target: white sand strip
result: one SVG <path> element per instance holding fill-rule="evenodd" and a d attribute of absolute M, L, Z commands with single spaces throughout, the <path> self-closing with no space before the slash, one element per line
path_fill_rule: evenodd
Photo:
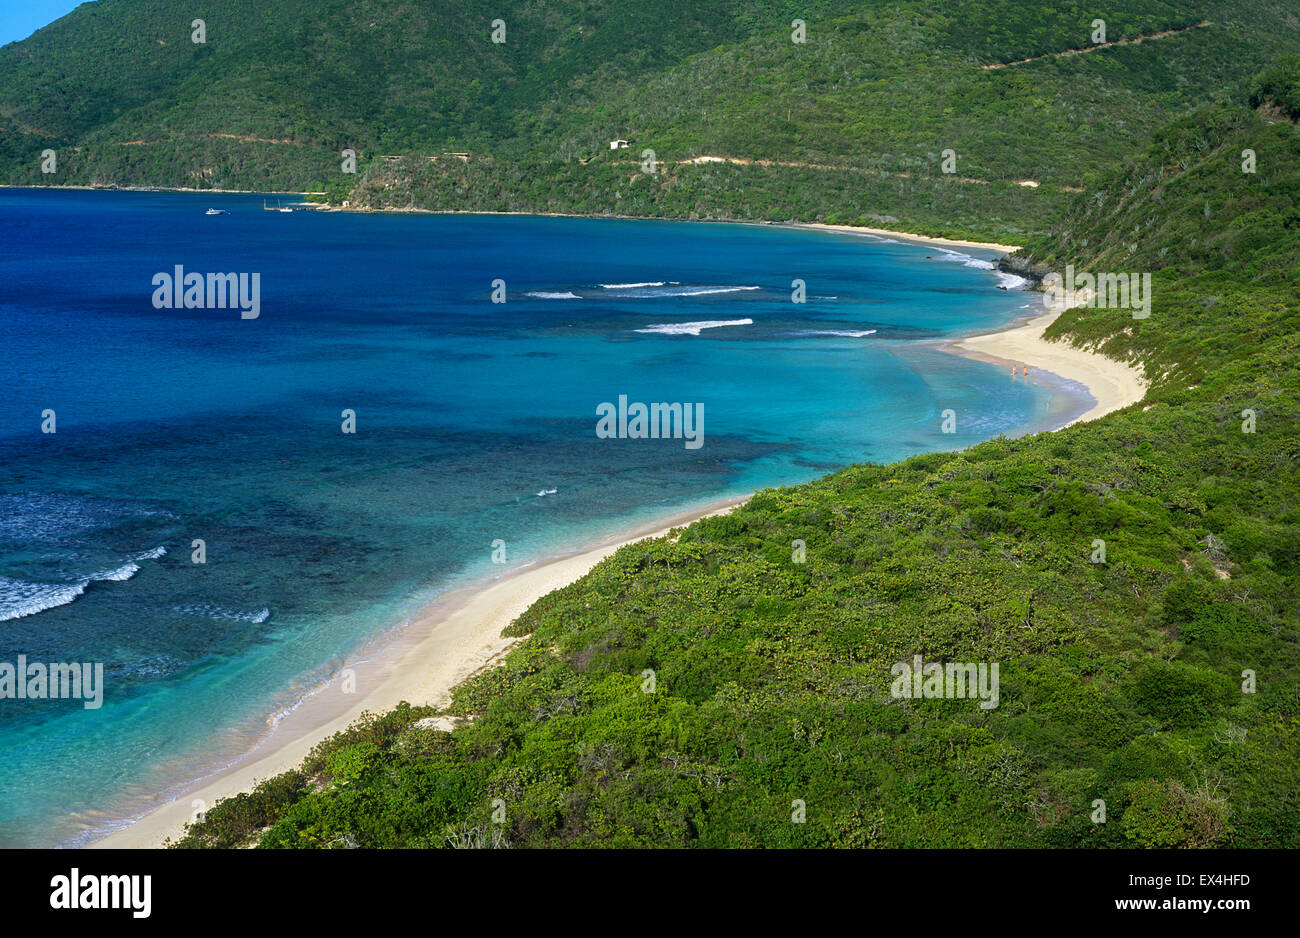
<path fill-rule="evenodd" d="M 1007 254 L 1013 253 L 1019 250 L 1018 246 L 987 242 L 982 242 L 926 236 L 889 229 L 869 227 L 812 223 L 796 223 L 789 227 L 794 227 L 859 234 L 865 234 L 911 242 L 944 246 L 975 248 L 992 250 Z"/>
<path fill-rule="evenodd" d="M 1028 367 L 1031 376 L 1037 371 L 1045 371 L 1085 385 L 1098 403 L 1071 423 L 1092 420 L 1140 401 L 1144 397 L 1148 383 L 1139 368 L 1066 343 L 1047 341 L 1041 334 L 1058 316 L 1059 312 L 1051 312 L 1001 332 L 964 338 L 947 344 L 944 348 L 972 357 L 1008 364 L 1012 362 Z"/>
<path fill-rule="evenodd" d="M 392 710 L 401 701 L 445 707 L 454 687 L 496 661 L 520 639 L 501 636 L 502 631 L 538 599 L 577 580 L 620 547 L 648 537 L 658 537 L 698 519 L 730 511 L 746 499 L 736 498 L 685 514 L 579 554 L 559 558 L 513 573 L 481 589 L 459 591 L 460 595 L 442 598 L 419 612 L 402 636 L 365 669 L 357 667 L 358 700 L 344 712 L 325 721 L 312 721 L 312 704 L 322 697 L 338 694 L 338 687 L 327 687 L 284 720 L 263 748 L 236 765 L 209 778 L 126 827 L 90 845 L 97 848 L 156 848 L 169 838 L 178 838 L 194 812 L 196 798 L 211 807 L 217 800 L 252 789 L 260 781 L 297 767 L 317 743 L 352 724 L 365 710 L 378 714 Z"/>

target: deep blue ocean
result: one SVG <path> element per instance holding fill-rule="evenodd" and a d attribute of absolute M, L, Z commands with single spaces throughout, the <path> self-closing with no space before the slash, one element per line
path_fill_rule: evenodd
<path fill-rule="evenodd" d="M 849 464 L 959 447 L 1041 423 L 1056 396 L 997 367 L 945 354 L 923 341 L 999 327 L 1024 312 L 1027 297 L 991 268 L 990 253 L 772 226 L 556 218 L 264 212 L 262 196 L 6 190 L 0 202 L 0 661 L 104 662 L 104 706 L 89 711 L 78 701 L 0 699 L 0 846 L 79 843 L 144 809 L 155 794 L 231 757 L 356 650 L 447 588 L 500 573 L 631 526 L 761 487 L 805 481 Z M 180 265 L 188 272 L 259 274 L 260 315 L 244 320 L 237 309 L 155 309 L 153 278 Z M 598 404 L 627 400 L 703 405 L 704 445 L 690 450 L 681 439 L 598 439 Z M 957 433 L 941 434 L 942 411 L 956 412 Z M 805 281 L 806 303 L 791 302 L 793 280 Z M 206 564 L 192 563 L 194 540 L 205 542 Z M 493 564 L 493 542 L 505 541 L 506 564 Z M 343 410 L 354 411 L 356 433 L 343 433 Z"/>

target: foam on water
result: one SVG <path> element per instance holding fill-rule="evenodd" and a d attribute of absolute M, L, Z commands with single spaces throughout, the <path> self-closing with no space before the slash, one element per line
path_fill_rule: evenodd
<path fill-rule="evenodd" d="M 615 282 L 598 284 L 596 288 L 578 286 L 567 289 L 536 289 L 525 291 L 524 296 L 541 299 L 587 299 L 591 298 L 644 299 L 667 299 L 718 296 L 764 290 L 761 285 L 745 284 L 732 285 L 724 284 L 694 284 L 677 281 L 642 281 L 638 282 Z"/>
<path fill-rule="evenodd" d="M 90 577 L 88 581 L 115 582 L 123 582 L 130 579 L 140 570 L 140 566 L 132 561 L 118 567 L 97 573 Z"/>
<path fill-rule="evenodd" d="M 753 319 L 746 318 L 734 320 L 715 320 L 669 324 L 656 324 L 634 330 L 639 333 L 654 333 L 668 335 L 688 335 L 699 336 L 703 330 L 732 326 L 753 325 Z"/>
<path fill-rule="evenodd" d="M 760 285 L 744 284 L 737 285 L 698 283 L 693 284 L 676 281 L 602 285 L 603 289 L 610 291 L 600 296 L 627 299 L 669 299 L 713 296 L 760 291 L 764 288 Z"/>
<path fill-rule="evenodd" d="M 763 288 L 759 286 L 738 286 L 726 287 L 721 286 L 717 287 L 704 287 L 684 289 L 674 294 L 687 297 L 697 296 L 712 295 L 759 290 Z"/>
<path fill-rule="evenodd" d="M 0 576 L 0 622 L 32 615 L 73 602 L 79 596 L 83 594 L 89 581 L 70 584 L 37 583 Z"/>
<path fill-rule="evenodd" d="M 56 493 L 0 494 L 0 540 L 11 539 L 59 542 L 77 535 L 112 527 L 132 519 L 174 518 L 167 510 L 125 503 L 117 500 Z"/>
<path fill-rule="evenodd" d="M 965 253 L 939 248 L 940 255 L 937 259 L 961 264 L 966 267 L 984 270 L 994 270 L 996 266 L 993 261 L 979 258 Z"/>
<path fill-rule="evenodd" d="M 270 617 L 269 607 L 250 612 L 231 609 L 216 604 L 206 603 L 176 605 L 172 608 L 177 612 L 186 616 L 200 616 L 216 620 L 246 622 L 257 624 L 264 622 Z"/>
<path fill-rule="evenodd" d="M 104 661 L 106 702 L 91 733 L 81 712 L 27 701 L 0 708 L 0 846 L 83 842 L 87 816 L 103 831 L 247 750 L 268 723 L 445 589 L 472 584 L 726 497 L 808 480 L 840 466 L 968 445 L 1028 423 L 1047 395 L 1035 382 L 1007 382 L 1002 371 L 905 341 L 993 330 L 1019 315 L 1026 296 L 995 289 L 989 272 L 928 260 L 934 249 L 776 227 L 527 217 L 296 213 L 293 233 L 255 196 L 0 189 L 0 322 L 6 350 L 0 361 L 0 585 L 0 660 Z M 263 272 L 269 291 L 255 329 L 230 311 L 151 311 L 152 273 L 189 260 Z M 594 406 L 626 394 L 632 402 L 701 401 L 708 414 L 704 447 L 689 451 L 680 440 L 597 439 Z M 31 414 L 62 400 L 77 422 L 33 445 Z M 941 407 L 988 416 L 953 435 L 940 435 Z M 486 305 L 483 286 L 499 276 L 511 286 L 509 305 Z M 810 284 L 808 304 L 790 303 L 791 267 Z M 213 227 L 202 216 L 215 198 L 233 224 Z M 356 408 L 358 434 L 339 434 L 339 410 Z M 50 323 L 87 341 L 50 342 Z M 207 563 L 191 563 L 192 539 L 204 539 Z M 495 538 L 507 543 L 506 566 L 491 562 Z M 367 297 L 363 315 L 338 297 Z"/>
<path fill-rule="evenodd" d="M 165 547 L 160 546 L 137 556 L 133 559 L 114 567 L 103 569 L 72 582 L 52 583 L 25 580 L 0 576 L 0 622 L 33 615 L 74 602 L 93 582 L 125 582 L 135 576 L 141 568 L 136 561 L 161 558 L 166 552 Z"/>

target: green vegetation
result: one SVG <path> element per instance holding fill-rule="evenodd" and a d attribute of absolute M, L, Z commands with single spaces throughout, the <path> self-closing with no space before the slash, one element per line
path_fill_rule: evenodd
<path fill-rule="evenodd" d="M 1300 119 L 1300 77 L 1300 65 L 1295 57 L 1290 57 L 1260 75 L 1252 84 L 1250 104 L 1254 107 L 1276 107 L 1285 116 L 1293 121 Z"/>
<path fill-rule="evenodd" d="M 1149 151 L 1104 185 L 1095 188 L 1059 221 L 1048 237 L 1030 240 L 1026 255 L 1040 266 L 1060 267 L 1083 256 L 1101 270 L 1164 270 L 1183 278 L 1211 270 L 1260 282 L 1295 281 L 1300 274 L 1296 265 L 1300 252 L 1300 139 L 1291 123 L 1270 123 L 1244 108 L 1219 105 L 1204 108 L 1173 123 L 1155 136 Z M 1252 172 L 1242 171 L 1250 153 Z"/>
<path fill-rule="evenodd" d="M 952 0 L 938 8 L 928 0 L 733 0 L 658 5 L 629 0 L 541 0 L 507 12 L 487 0 L 280 0 L 212 0 L 204 7 L 207 43 L 190 42 L 190 19 L 164 0 L 98 0 L 26 40 L 0 49 L 0 181 L 15 184 L 83 184 L 326 191 L 329 202 L 353 207 L 590 213 L 656 217 L 863 222 L 877 226 L 1020 243 L 1062 218 L 1076 189 L 1092 190 L 1108 169 L 1148 143 L 1154 130 L 1219 94 L 1238 101 L 1252 91 L 1288 108 L 1296 96 L 1275 77 L 1247 88 L 1252 75 L 1284 56 L 1300 53 L 1300 21 L 1271 0 L 1131 0 L 1115 11 L 1077 0 Z M 1053 54 L 1090 46 L 1096 17 L 1104 17 L 1108 42 L 1169 34 L 1074 55 Z M 42 175 L 40 153 L 49 147 L 59 154 L 58 174 Z M 358 175 L 342 174 L 341 149 L 358 152 Z M 491 42 L 491 22 L 506 19 L 506 43 Z M 687 163 L 702 155 L 769 163 Z M 793 43 L 791 22 L 806 22 L 806 43 Z M 646 148 L 657 156 L 654 174 L 640 171 Z M 955 153 L 955 173 L 941 169 L 945 150 Z M 631 141 L 627 150 L 608 149 L 615 137 Z"/>
<path fill-rule="evenodd" d="M 1187 847 L 1300 847 L 1300 240 L 1296 238 L 1297 128 L 1230 103 L 1208 107 L 1154 135 L 1146 149 L 1067 207 L 1055 231 L 1034 241 L 1019 261 L 1029 269 L 1158 270 L 1151 318 L 1135 321 L 1127 310 L 1071 309 L 1054 326 L 1055 333 L 1143 365 L 1152 383 L 1146 401 L 1089 425 L 886 465 L 857 465 L 807 485 L 763 491 L 737 511 L 619 551 L 578 582 L 542 598 L 510 627 L 525 639 L 500 666 L 462 686 L 448 712 L 468 721 L 451 732 L 416 725 L 431 709 L 406 707 L 365 720 L 321 745 L 302 769 L 214 807 L 178 845 L 300 848 L 354 846 Z M 890 666 L 919 654 L 932 661 L 1000 662 L 1000 706 L 985 711 L 972 700 L 896 700 L 890 694 Z M 1253 87 L 1295 88 L 1300 69 L 1285 62 Z M 1241 172 L 1244 149 L 1256 151 L 1257 173 Z M 793 563 L 793 541 L 806 542 L 806 563 Z"/>
<path fill-rule="evenodd" d="M 540 0 L 507 13 L 485 0 L 211 0 L 195 15 L 162 0 L 97 0 L 0 54 L 0 181 L 15 184 L 157 185 L 323 192 L 333 205 L 840 222 L 1026 243 L 1017 270 L 1153 271 L 1156 297 L 1149 320 L 1105 308 L 1067 310 L 1049 333 L 1143 366 L 1153 385 L 1144 403 L 1093 424 L 885 465 L 854 466 L 810 485 L 761 492 L 738 511 L 620 551 L 580 581 L 542 599 L 511 627 L 524 640 L 505 662 L 460 689 L 448 713 L 467 719 L 455 732 L 424 727 L 428 706 L 371 716 L 318 747 L 301 768 L 215 806 L 178 846 L 1130 846 L 1300 846 L 1300 477 L 1300 321 L 1300 19 L 1272 0 L 1135 0 L 1116 13 L 1074 0 L 881 0 L 717 0 L 691 4 Z M 1000 706 L 986 711 L 970 700 L 894 700 L 889 666 L 919 653 L 929 661 L 999 661 Z M 1096 16 L 1106 17 L 1108 41 L 1167 35 L 1085 52 Z M 340 173 L 342 149 L 358 151 L 359 174 Z M 490 43 L 491 20 L 506 16 L 508 42 Z M 192 15 L 206 18 L 207 43 L 190 42 Z M 58 152 L 58 174 L 41 173 L 42 150 Z M 807 43 L 791 42 L 792 19 L 807 20 Z M 792 541 L 806 542 L 807 563 L 792 563 Z"/>
<path fill-rule="evenodd" d="M 910 204 L 905 226 L 908 231 L 935 236 L 980 239 L 993 229 L 1018 240 L 1027 234 L 1026 220 L 1032 221 L 1049 201 L 1068 199 L 1068 193 L 1047 194 L 1005 182 L 977 185 L 942 183 L 856 171 L 726 164 L 702 164 L 674 169 L 670 176 L 656 178 L 621 163 L 553 164 L 542 170 L 473 157 L 468 160 L 410 158 L 372 168 L 347 197 L 355 204 L 450 211 L 472 206 L 474 210 L 606 214 L 657 218 L 784 221 L 793 219 L 889 228 L 903 226 L 900 217 L 876 211 L 881 204 Z M 790 198 L 794 190 L 809 209 L 791 214 Z"/>

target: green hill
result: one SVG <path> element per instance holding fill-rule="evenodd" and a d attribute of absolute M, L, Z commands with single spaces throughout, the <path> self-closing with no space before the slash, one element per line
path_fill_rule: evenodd
<path fill-rule="evenodd" d="M 1157 270 L 1151 317 L 1136 321 L 1128 310 L 1072 309 L 1053 328 L 1111 355 L 1141 361 L 1152 384 L 1146 401 L 1098 421 L 1048 434 L 845 470 L 808 485 L 760 492 L 740 510 L 619 551 L 578 582 L 544 597 L 510 628 L 526 639 L 504 662 L 461 688 L 448 712 L 474 720 L 450 733 L 413 725 L 434 710 L 408 707 L 366 720 L 319 746 L 302 768 L 217 805 L 180 845 L 289 847 L 402 846 L 1291 847 L 1300 846 L 1300 374 L 1300 244 L 1295 237 L 1296 127 L 1274 121 L 1300 71 L 1286 62 L 1240 98 L 1177 121 L 1071 204 L 1056 231 L 1033 242 L 1020 261 L 1043 272 L 1069 262 L 1084 270 Z M 1000 662 L 1000 705 L 984 710 L 970 700 L 897 700 L 890 692 L 892 664 L 921 653 L 927 661 Z M 1240 152 L 1255 150 L 1257 173 L 1241 172 Z M 806 563 L 793 563 L 793 541 L 806 542 Z M 506 805 L 504 823 L 493 822 L 494 802 Z"/>
<path fill-rule="evenodd" d="M 209 0 L 206 44 L 190 42 L 190 15 L 161 0 L 98 0 L 0 53 L 0 180 L 11 183 L 319 190 L 360 207 L 583 212 L 650 216 L 857 221 L 940 234 L 986 235 L 1027 244 L 1008 264 L 1035 274 L 1076 270 L 1153 273 L 1155 302 L 1147 320 L 1120 309 L 1069 309 L 1049 334 L 1142 365 L 1152 384 L 1144 402 L 1087 426 L 838 472 L 810 485 L 763 491 L 738 511 L 620 551 L 578 582 L 540 600 L 511 627 L 525 639 L 503 664 L 460 689 L 449 713 L 474 719 L 451 733 L 414 726 L 428 706 L 374 716 L 321 745 L 301 768 L 212 808 L 182 846 L 568 846 L 1300 846 L 1300 428 L 1300 135 L 1300 16 L 1276 0 L 1135 0 L 1114 14 L 1070 0 L 719 1 L 686 4 L 537 0 L 511 13 L 484 2 Z M 927 660 L 1000 662 L 1000 705 L 892 697 L 890 667 L 919 653 Z M 358 175 L 340 173 L 340 149 L 359 151 Z M 45 148 L 59 153 L 57 175 L 39 170 Z M 1095 17 L 1106 18 L 1107 45 L 1091 41 Z M 507 43 L 489 40 L 495 18 L 507 20 Z M 806 20 L 806 43 L 791 42 L 792 19 Z M 806 542 L 807 563 L 792 562 L 793 541 Z"/>
<path fill-rule="evenodd" d="M 356 206 L 603 213 L 645 216 L 856 221 L 923 231 L 1020 239 L 1043 232 L 1065 209 L 1073 190 L 1093 187 L 1102 171 L 1146 145 L 1156 128 L 1219 93 L 1242 96 L 1247 78 L 1281 55 L 1300 53 L 1300 20 L 1272 0 L 1136 0 L 1111 13 L 1074 0 L 956 0 L 939 11 L 921 0 L 717 0 L 688 4 L 542 0 L 508 13 L 487 2 L 288 0 L 276 4 L 215 0 L 204 7 L 207 43 L 190 42 L 190 19 L 162 0 L 98 0 L 22 42 L 0 49 L 0 180 L 10 183 L 130 185 L 325 191 Z M 49 147 L 61 154 L 56 176 L 41 174 L 40 153 Z M 340 172 L 344 147 L 361 155 L 357 177 Z M 1104 17 L 1108 46 L 1093 43 L 1093 19 Z M 491 42 L 491 23 L 506 20 L 506 43 Z M 657 155 L 654 174 L 639 171 L 645 148 Z M 794 19 L 805 21 L 805 42 L 792 42 Z M 946 150 L 954 151 L 954 173 L 942 171 Z M 614 138 L 630 140 L 629 150 L 609 151 Z M 688 163 L 704 155 L 734 162 Z"/>
<path fill-rule="evenodd" d="M 787 0 L 716 0 L 707 4 L 641 4 L 623 0 L 577 4 L 548 0 L 509 13 L 504 44 L 491 42 L 492 23 L 504 14 L 500 5 L 477 0 L 402 2 L 395 0 L 285 0 L 270 5 L 249 0 L 216 0 L 204 5 L 205 43 L 192 42 L 192 15 L 163 0 L 101 0 L 78 9 L 27 40 L 0 49 L 0 116 L 4 121 L 6 174 L 30 179 L 37 146 L 80 147 L 57 181 L 212 186 L 298 185 L 338 172 L 338 151 L 346 146 L 373 153 L 473 148 L 487 151 L 513 132 L 520 114 L 597 75 L 609 81 L 628 79 L 789 19 L 793 8 L 822 13 L 851 6 L 827 0 L 796 4 Z"/>

